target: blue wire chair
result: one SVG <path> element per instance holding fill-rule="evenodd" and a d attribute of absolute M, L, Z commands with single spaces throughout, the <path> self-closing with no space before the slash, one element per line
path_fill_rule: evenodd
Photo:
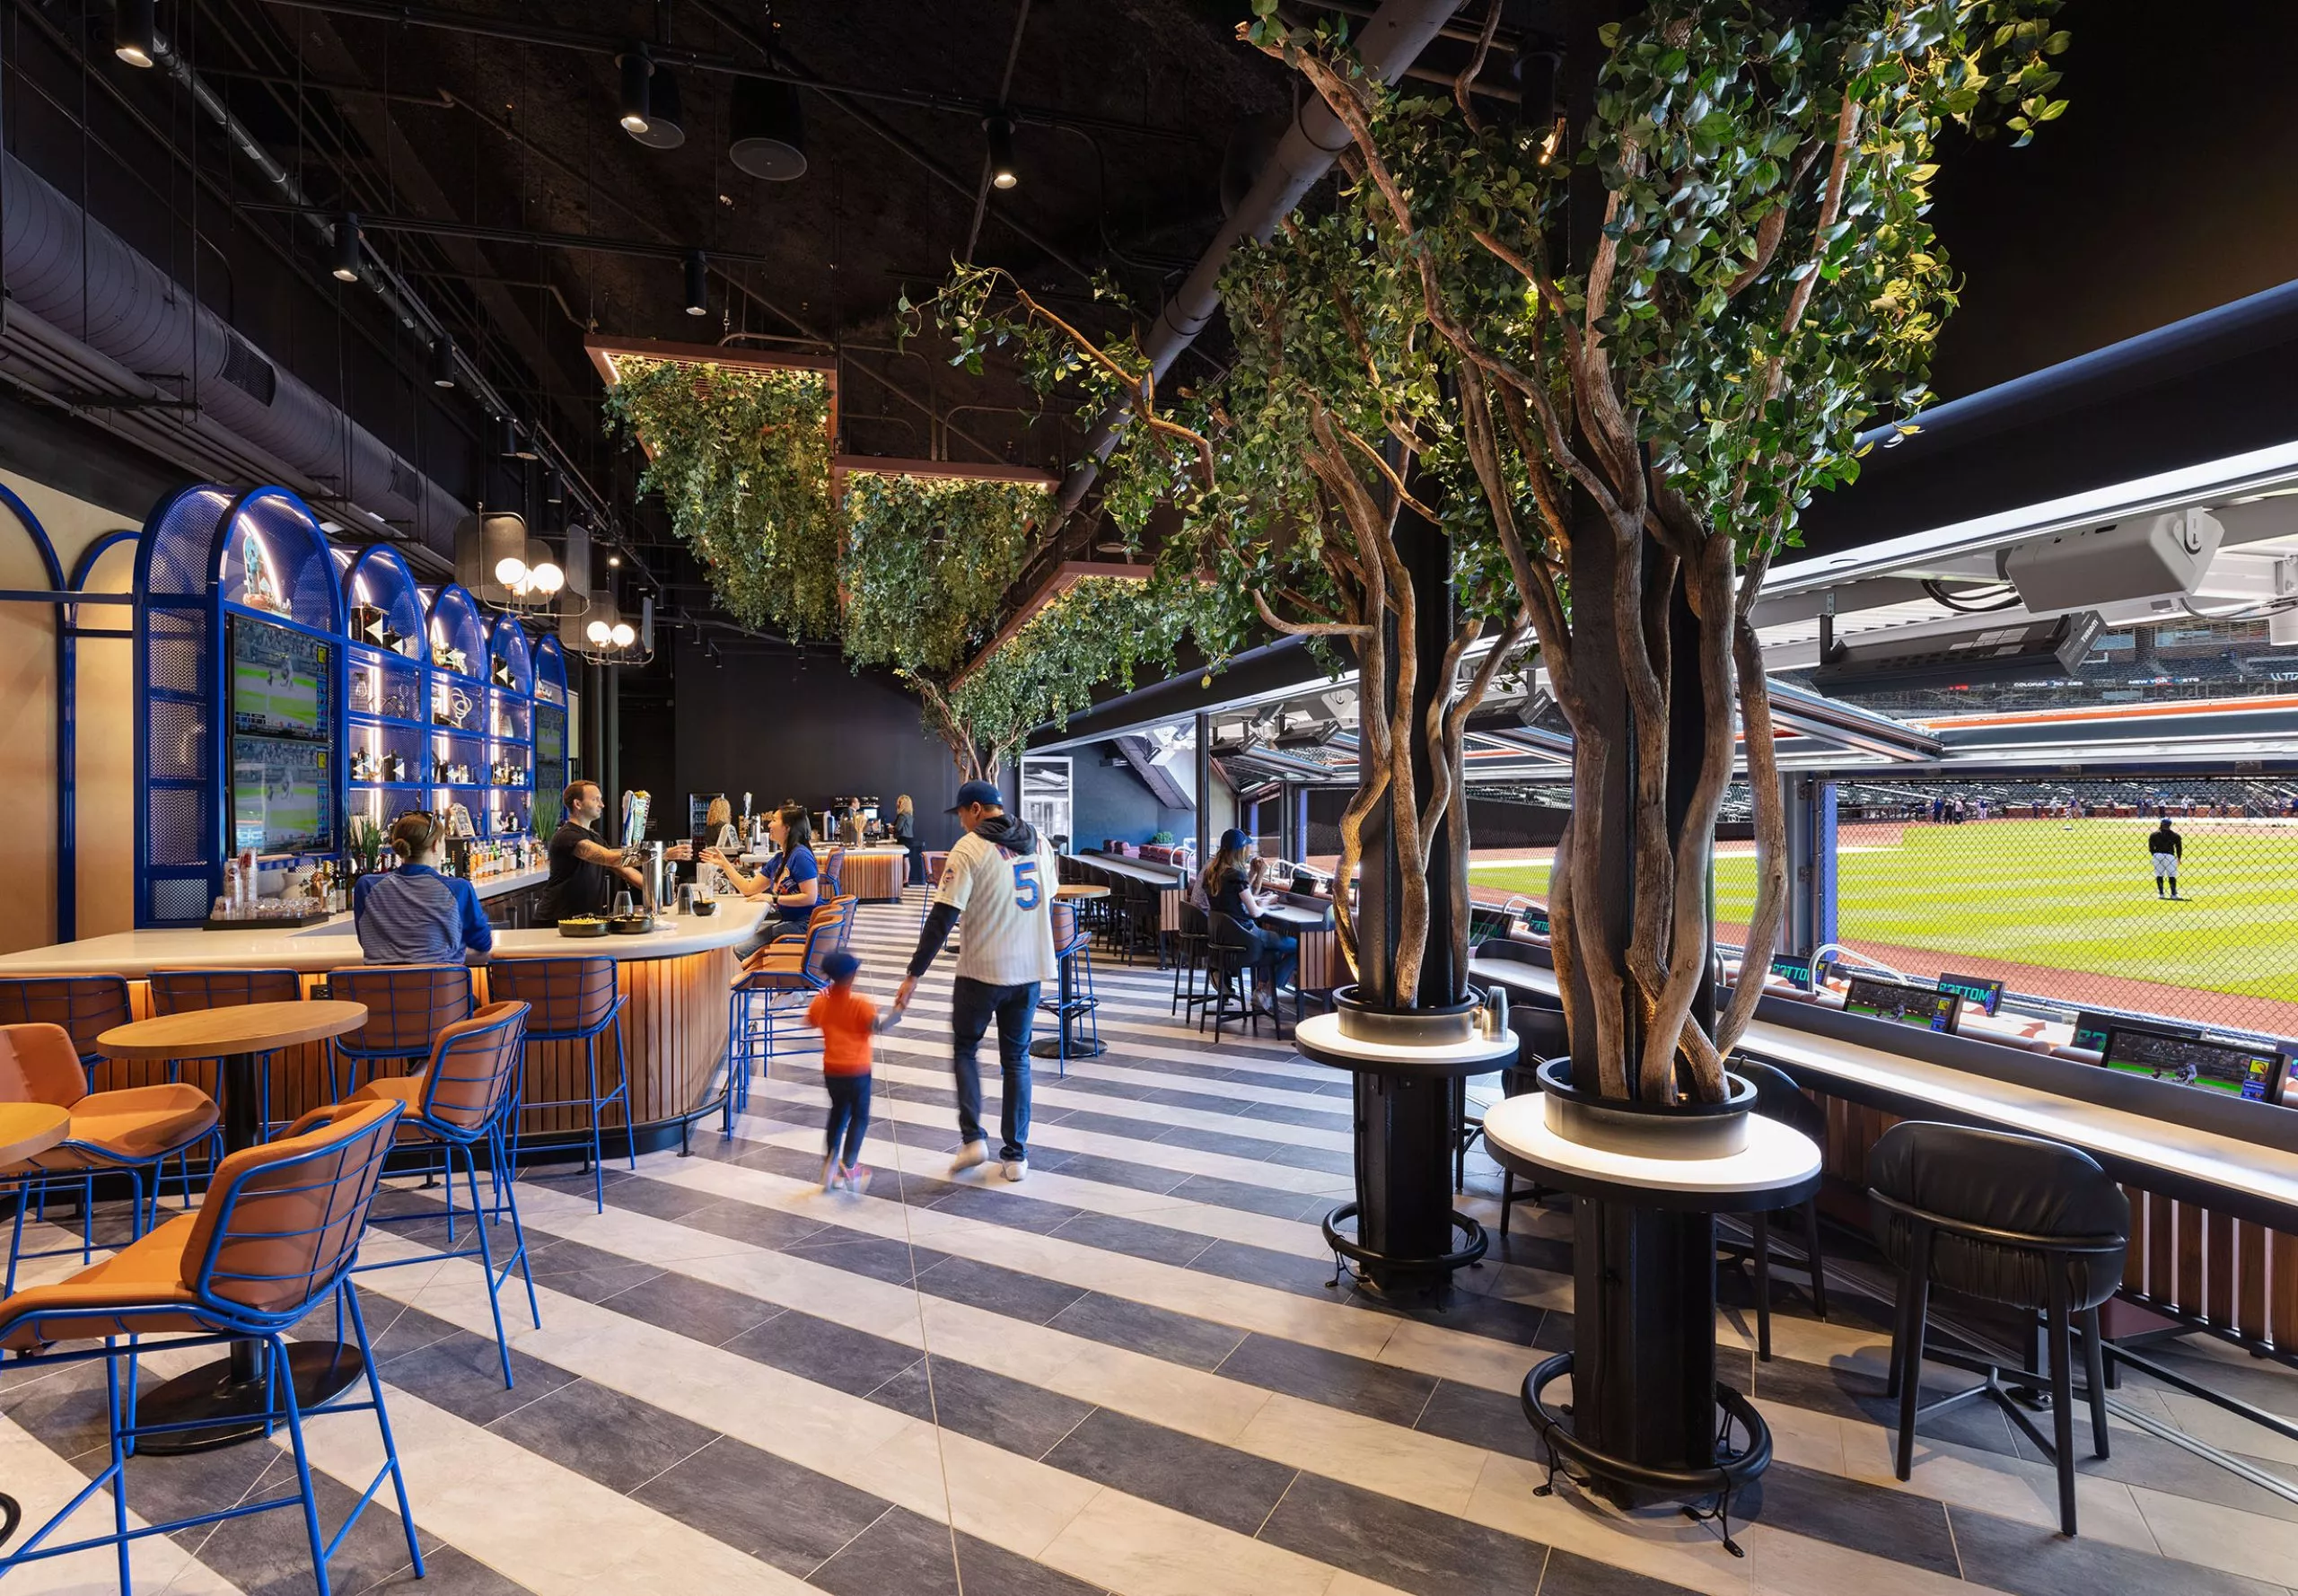
<path fill-rule="evenodd" d="M 360 1029 L 334 1039 L 329 1056 L 329 1091 L 340 1101 L 357 1089 L 359 1066 L 366 1065 L 371 1080 L 384 1062 L 410 1066 L 431 1055 L 435 1039 L 445 1028 L 469 1017 L 473 1007 L 469 970 L 463 965 L 353 966 L 337 969 L 328 975 L 328 996 L 365 1004 L 370 1018 Z M 349 1082 L 338 1079 L 338 1060 L 349 1062 Z"/>
<path fill-rule="evenodd" d="M 399 1137 L 438 1155 L 437 1173 L 444 1175 L 448 1250 L 409 1258 L 357 1266 L 360 1272 L 472 1256 L 482 1261 L 506 1389 L 514 1384 L 499 1302 L 499 1291 L 515 1267 L 524 1274 L 532 1321 L 539 1328 L 539 1312 L 513 1181 L 496 1180 L 499 1215 L 491 1219 L 478 1195 L 477 1146 L 486 1143 L 492 1168 L 500 1170 L 507 1160 L 506 1131 L 523 1057 L 523 1035 L 530 1005 L 523 1002 L 496 1002 L 440 1032 L 425 1068 L 416 1075 L 373 1080 L 353 1095 L 350 1102 L 396 1102 L 407 1109 Z M 454 1181 L 458 1160 L 467 1179 L 476 1245 L 457 1249 Z M 498 1271 L 487 1230 L 505 1211 L 513 1232 L 513 1249 Z M 433 1220 L 429 1213 L 375 1216 L 377 1224 Z"/>
<path fill-rule="evenodd" d="M 488 991 L 492 1001 L 525 1001 L 530 1006 L 525 1039 L 529 1045 L 540 1042 L 581 1043 L 584 1057 L 586 1096 L 539 1101 L 526 1101 L 522 1080 L 511 1111 L 508 1127 L 509 1171 L 513 1174 L 526 1114 L 551 1109 L 586 1109 L 588 1116 L 588 1171 L 594 1175 L 594 1206 L 603 1213 L 603 1173 L 600 1122 L 604 1107 L 618 1101 L 622 1107 L 627 1135 L 630 1128 L 628 1057 L 622 1022 L 626 1001 L 618 989 L 618 961 L 607 957 L 547 957 L 497 960 L 488 966 Z M 598 1040 L 610 1025 L 614 1031 L 620 1083 L 603 1096 L 599 1090 Z M 635 1170 L 635 1136 L 629 1149 L 629 1166 Z"/>
<path fill-rule="evenodd" d="M 414 1573 L 421 1578 L 425 1565 L 364 1320 L 348 1276 L 400 1110 L 389 1102 L 320 1108 L 297 1121 L 285 1138 L 231 1154 L 219 1166 L 197 1212 L 180 1216 L 71 1280 L 11 1293 L 0 1305 L 0 1371 L 104 1359 L 110 1446 L 107 1462 L 69 1503 L 0 1562 L 0 1578 L 21 1565 L 110 1545 L 116 1548 L 120 1596 L 130 1596 L 133 1541 L 291 1506 L 301 1506 L 319 1595 L 332 1596 L 327 1565 L 388 1478 L 393 1486 Z M 213 1425 L 212 1417 L 140 1425 L 136 1417 L 137 1358 L 145 1350 L 172 1351 L 250 1339 L 260 1342 L 274 1372 L 286 1366 L 286 1331 L 331 1296 L 350 1326 L 368 1372 L 368 1399 L 301 1408 L 291 1380 L 273 1379 L 271 1422 L 285 1424 L 297 1473 L 295 1493 L 130 1530 L 126 1461 L 140 1438 Z M 383 1463 L 332 1537 L 322 1530 L 305 1443 L 304 1421 L 320 1414 L 373 1411 L 385 1452 Z M 57 1546 L 47 1543 L 65 1520 L 110 1489 L 111 1532 Z M 100 1347 L 50 1352 L 58 1342 L 101 1337 Z M 151 1334 L 170 1337 L 153 1349 L 141 1341 Z"/>
<path fill-rule="evenodd" d="M 90 1093 L 86 1070 L 64 1028 L 46 1022 L 0 1027 L 0 1101 L 47 1103 L 65 1109 L 71 1118 L 65 1140 L 22 1162 L 0 1171 L 0 1183 L 13 1184 L 16 1198 L 4 1287 L 13 1293 L 17 1267 L 22 1259 L 78 1253 L 83 1265 L 92 1262 L 94 1180 L 101 1176 L 125 1176 L 131 1188 L 130 1239 L 141 1238 L 156 1223 L 159 1187 L 166 1161 L 215 1140 L 218 1114 L 215 1101 L 195 1085 L 172 1082 Z M 79 1246 L 26 1254 L 22 1250 L 23 1229 L 33 1198 L 53 1183 L 77 1186 L 82 1212 L 82 1235 Z"/>
<path fill-rule="evenodd" d="M 1057 984 L 1052 995 L 1041 997 L 1037 1007 L 1055 1017 L 1058 1076 L 1065 1078 L 1071 1020 L 1081 1015 L 1087 1021 L 1087 1036 L 1098 1054 L 1098 1001 L 1093 987 L 1090 952 L 1091 934 L 1083 925 L 1072 902 L 1057 900 L 1052 907 L 1052 932 L 1057 962 L 1071 967 L 1067 998 L 1064 998 Z"/>
<path fill-rule="evenodd" d="M 776 1015 L 829 985 L 823 965 L 829 953 L 847 945 L 859 903 L 853 898 L 839 898 L 814 911 L 803 937 L 785 937 L 768 946 L 734 982 L 730 991 L 726 1086 L 723 1111 L 723 1132 L 732 1137 L 735 1115 L 747 1109 L 752 1070 L 767 1074 L 777 1051 Z"/>
<path fill-rule="evenodd" d="M 267 1003 L 300 1001 L 304 997 L 302 974 L 287 969 L 153 970 L 148 978 L 151 1012 L 154 1016 Z M 265 1139 L 287 1121 L 273 1118 L 272 1065 L 275 1051 L 257 1056 L 263 1106 L 260 1120 Z M 169 1079 L 176 1080 L 179 1063 L 169 1064 Z"/>

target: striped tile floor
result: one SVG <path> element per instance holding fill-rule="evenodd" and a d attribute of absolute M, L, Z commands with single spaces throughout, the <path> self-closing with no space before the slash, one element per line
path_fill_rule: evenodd
<path fill-rule="evenodd" d="M 687 1596 L 721 1592 L 1177 1596 L 1635 1596 L 1676 1591 L 1880 1596 L 1975 1587 L 2033 1595 L 2283 1592 L 2298 1583 L 2298 1506 L 2119 1425 L 2109 1460 L 2083 1462 L 2081 1539 L 2058 1539 L 2049 1468 L 1989 1410 L 1963 1408 L 1922 1435 L 1911 1484 L 1891 1478 L 1879 1305 L 1845 1286 L 1830 1324 L 1782 1295 L 1772 1363 L 1757 1364 L 1739 1308 L 1719 1318 L 1724 1371 L 1763 1405 L 1779 1447 L 1733 1559 L 1713 1530 L 1662 1511 L 1626 1516 L 1566 1488 L 1549 1498 L 1514 1391 L 1532 1360 L 1571 1341 L 1570 1227 L 1562 1213 L 1518 1208 L 1512 1239 L 1445 1310 L 1398 1313 L 1336 1282 L 1315 1220 L 1350 1192 L 1346 1086 L 1267 1036 L 1212 1044 L 1168 1013 L 1169 977 L 1101 963 L 1103 1057 L 1038 1074 L 1028 1182 L 947 1172 L 956 1137 L 947 1067 L 948 958 L 880 1050 L 868 1196 L 819 1192 L 821 1089 L 810 1059 L 779 1060 L 730 1140 L 700 1127 L 690 1159 L 661 1153 L 610 1174 L 603 1215 L 571 1171 L 521 1182 L 543 1315 L 539 1330 L 512 1309 L 516 1388 L 502 1388 L 476 1267 L 449 1260 L 367 1276 L 366 1303 L 434 1592 Z M 0 1384 L 0 1479 L 36 1522 L 92 1470 L 101 1445 L 100 1391 L 90 1373 L 62 1372 Z M 138 1547 L 137 1591 L 281 1592 L 309 1589 L 300 1522 L 277 1513 Z M 255 1447 L 131 1465 L 130 1505 L 171 1516 L 281 1489 L 285 1451 Z M 398 1522 L 377 1505 L 337 1559 L 338 1592 L 411 1585 Z M 349 1416 L 313 1427 L 330 1523 L 375 1462 L 372 1426 Z M 2125 1389 L 2159 1417 L 2298 1474 L 2298 1451 L 2157 1389 Z M 867 990 L 890 994 L 915 937 L 916 905 L 865 908 L 855 938 Z M 2298 1374 L 2197 1347 L 2182 1354 L 2264 1405 L 2298 1413 Z M 101 1555 L 18 1571 L 12 1591 L 108 1591 L 112 1565 Z M 428 1258 L 435 1233 L 371 1233 L 365 1257 Z M 1496 1171 L 1475 1160 L 1467 1206 L 1494 1220 Z"/>

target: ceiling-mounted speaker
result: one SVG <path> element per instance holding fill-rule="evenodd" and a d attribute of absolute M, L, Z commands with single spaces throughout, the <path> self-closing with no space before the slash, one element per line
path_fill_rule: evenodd
<path fill-rule="evenodd" d="M 683 145 L 686 136 L 678 75 L 658 63 L 652 67 L 648 114 L 645 129 L 629 129 L 631 137 L 644 145 L 656 150 L 672 150 Z"/>
<path fill-rule="evenodd" d="M 768 181 L 789 181 L 803 176 L 807 169 L 803 117 L 795 84 L 745 76 L 735 81 L 729 114 L 731 136 L 729 158 L 737 168 L 752 176 Z"/>

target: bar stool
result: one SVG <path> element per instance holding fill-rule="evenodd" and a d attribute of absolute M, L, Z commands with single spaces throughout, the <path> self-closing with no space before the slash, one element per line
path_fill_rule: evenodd
<path fill-rule="evenodd" d="M 0 978 L 0 1025 L 46 1023 L 60 1026 L 68 1033 L 81 1062 L 92 1067 L 106 1062 L 95 1040 L 104 1031 L 129 1022 L 133 1018 L 127 980 L 118 974 L 91 974 L 76 976 Z"/>
<path fill-rule="evenodd" d="M 106 1376 L 109 1460 L 68 1504 L 0 1562 L 0 1578 L 24 1563 L 115 1546 L 121 1596 L 130 1596 L 130 1540 L 292 1506 L 301 1507 L 319 1596 L 331 1596 L 328 1563 L 387 1478 L 392 1483 L 414 1574 L 421 1578 L 425 1565 L 379 1381 L 370 1375 L 368 1399 L 301 1408 L 291 1381 L 272 1381 L 294 1462 L 297 1488 L 287 1494 L 129 1530 L 126 1462 L 139 1438 L 214 1425 L 213 1417 L 139 1426 L 136 1417 L 136 1363 L 141 1355 L 252 1339 L 266 1344 L 273 1369 L 285 1366 L 289 1329 L 331 1297 L 353 1327 L 360 1355 L 372 1372 L 374 1361 L 357 1300 L 346 1279 L 399 1115 L 396 1103 L 319 1108 L 298 1121 L 285 1138 L 232 1153 L 219 1167 L 197 1214 L 182 1215 L 70 1280 L 10 1293 L 0 1304 L 0 1370 L 104 1361 Z M 383 1462 L 331 1538 L 321 1526 L 303 1425 L 316 1416 L 373 1410 L 382 1443 Z M 57 1545 L 45 1544 L 67 1517 L 108 1490 L 113 1500 L 110 1533 Z M 64 1342 L 92 1339 L 97 1346 L 51 1351 Z M 140 1337 L 180 1337 L 153 1346 Z"/>
<path fill-rule="evenodd" d="M 1932 1122 L 1904 1121 L 1890 1128 L 1869 1150 L 1866 1170 L 1873 1234 L 1902 1276 L 1888 1390 L 1900 1401 L 1895 1472 L 1903 1482 L 1910 1478 L 1916 1424 L 1925 1416 L 1981 1396 L 1995 1403 L 2057 1466 L 2062 1532 L 2076 1534 L 2071 1367 L 2073 1327 L 2083 1331 L 2094 1456 L 2109 1455 L 2099 1308 L 2122 1284 L 2130 1211 L 2126 1195 L 2087 1153 L 2039 1138 Z M 1934 1284 L 2031 1315 L 2043 1312 L 2048 1375 L 1965 1353 L 1926 1348 L 1927 1303 Z M 1919 1405 L 1920 1371 L 1925 1357 L 1984 1375 L 1982 1383 L 1926 1405 Z M 2002 1381 L 2050 1387 L 2056 1434 L 2048 1442 Z"/>
<path fill-rule="evenodd" d="M 1241 940 L 1233 920 L 1224 914 L 1207 915 L 1209 931 L 1206 955 L 1213 987 L 1209 996 L 1198 1012 L 1200 1034 L 1208 1017 L 1212 1021 L 1214 1039 L 1218 1043 L 1225 1022 L 1235 1022 L 1249 1025 L 1253 1035 L 1258 1036 L 1258 1022 L 1262 1011 L 1253 1001 L 1255 983 L 1263 966 L 1259 950 Z"/>
<path fill-rule="evenodd" d="M 1207 1000 L 1207 993 L 1199 989 L 1198 976 L 1206 968 L 1209 932 L 1205 913 L 1184 899 L 1180 909 L 1180 925 L 1176 935 L 1171 1002 L 1169 1005 L 1169 1014 L 1178 1013 L 1185 1018 Z"/>
<path fill-rule="evenodd" d="M 159 1015 L 265 1003 L 301 1001 L 303 996 L 303 978 L 297 971 L 284 969 L 153 970 L 147 979 L 151 1013 Z M 263 1093 L 262 1134 L 267 1140 L 275 1127 L 285 1122 L 270 1117 L 274 1101 L 271 1074 L 273 1053 L 258 1056 Z M 170 1065 L 169 1077 L 175 1080 L 177 1065 Z"/>
<path fill-rule="evenodd" d="M 1098 1030 L 1098 1001 L 1093 987 L 1089 935 L 1081 928 L 1074 903 L 1057 900 L 1052 907 L 1052 934 L 1061 975 L 1053 995 L 1039 999 L 1038 1008 L 1055 1016 L 1057 1075 L 1065 1079 L 1071 1022 L 1082 1014 L 1088 1022 L 1092 1057 L 1101 1051 Z"/>
<path fill-rule="evenodd" d="M 842 847 L 829 849 L 820 864 L 820 893 L 832 899 L 842 895 L 842 875 L 845 861 L 845 851 Z"/>
<path fill-rule="evenodd" d="M 482 1262 L 506 1390 L 514 1385 L 499 1302 L 499 1290 L 515 1267 L 524 1274 L 531 1320 L 539 1329 L 539 1308 L 513 1181 L 496 1181 L 497 1197 L 513 1230 L 513 1249 L 498 1272 L 487 1237 L 489 1215 L 478 1193 L 476 1147 L 485 1141 L 496 1168 L 505 1159 L 504 1132 L 523 1056 L 522 1040 L 529 1005 L 522 1002 L 493 1002 L 469 1018 L 442 1029 L 423 1070 L 415 1075 L 373 1079 L 346 1100 L 351 1103 L 391 1103 L 405 1109 L 399 1139 L 438 1154 L 446 1189 L 449 1250 L 355 1267 L 364 1271 L 475 1256 Z M 456 1214 L 452 1189 L 458 1156 L 468 1182 L 477 1246 L 454 1250 Z M 428 1215 L 377 1216 L 376 1223 L 429 1218 Z"/>
<path fill-rule="evenodd" d="M 1730 1067 L 1756 1088 L 1755 1113 L 1784 1123 L 1824 1147 L 1827 1132 L 1826 1114 L 1784 1070 L 1752 1059 L 1734 1057 Z M 1752 1239 L 1745 1247 L 1734 1241 L 1719 1241 L 1718 1251 L 1738 1261 L 1753 1260 L 1757 1304 L 1759 1359 L 1771 1359 L 1769 1310 L 1771 1295 L 1769 1215 L 1759 1212 L 1748 1216 Z M 1824 1263 L 1816 1192 L 1798 1210 L 1811 1283 L 1809 1294 L 1820 1320 L 1827 1320 Z"/>
<path fill-rule="evenodd" d="M 522 1001 L 530 1004 L 525 1042 L 581 1043 L 584 1056 L 586 1096 L 542 1101 L 527 1101 L 522 1085 L 512 1110 L 509 1129 L 511 1165 L 514 1171 L 523 1118 L 529 1111 L 580 1107 L 588 1110 L 589 1149 L 587 1166 L 594 1178 L 594 1204 L 603 1213 L 603 1179 L 600 1120 L 603 1107 L 619 1101 L 623 1109 L 631 1169 L 635 1170 L 635 1134 L 631 1133 L 628 1064 L 623 1022 L 625 1000 L 618 991 L 617 961 L 605 956 L 497 960 L 488 966 L 489 995 L 494 1001 Z M 615 1032 L 620 1082 L 610 1092 L 600 1094 L 597 1041 L 610 1025 Z"/>
<path fill-rule="evenodd" d="M 337 1059 L 349 1061 L 351 1088 L 356 1091 L 359 1065 L 365 1064 L 371 1075 L 385 1061 L 410 1065 L 431 1055 L 435 1039 L 445 1027 L 469 1018 L 473 1009 L 469 968 L 460 964 L 434 965 L 364 965 L 338 969 L 327 976 L 328 995 L 366 1004 L 371 1017 L 364 1026 L 330 1044 L 329 1092 L 340 1101 L 349 1096 L 338 1074 Z"/>
<path fill-rule="evenodd" d="M 155 1223 L 161 1173 L 167 1160 L 215 1139 L 219 1110 L 210 1096 L 193 1084 L 170 1082 L 93 1093 L 68 1032 L 57 1024 L 37 1023 L 0 1027 L 0 1101 L 46 1103 L 66 1109 L 71 1123 L 63 1141 L 22 1163 L 0 1171 L 0 1181 L 13 1183 L 17 1197 L 4 1287 L 13 1293 L 19 1261 L 78 1251 L 84 1265 L 92 1259 L 93 1182 L 99 1175 L 123 1174 L 131 1183 L 131 1239 L 143 1236 Z M 80 1246 L 29 1253 L 21 1250 L 26 1214 L 35 1192 L 42 1192 L 53 1181 L 79 1187 L 83 1235 Z"/>
<path fill-rule="evenodd" d="M 723 1108 L 722 1134 L 732 1137 L 735 1115 L 747 1110 L 751 1073 L 767 1074 L 777 1050 L 776 1013 L 794 996 L 808 997 L 829 985 L 823 965 L 830 953 L 845 948 L 849 939 L 856 900 L 843 898 L 813 912 L 803 941 L 785 937 L 764 952 L 733 983 L 730 991 L 726 1086 Z"/>

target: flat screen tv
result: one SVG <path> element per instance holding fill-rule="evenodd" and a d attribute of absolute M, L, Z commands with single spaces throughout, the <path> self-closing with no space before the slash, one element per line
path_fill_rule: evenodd
<path fill-rule="evenodd" d="M 2118 1028 L 2140 1028 L 2137 1022 L 2124 1019 L 2112 1013 L 2083 1010 L 2079 1012 L 2073 1029 L 2072 1043 L 2074 1047 L 2104 1053 L 2110 1032 Z M 2200 1029 L 2165 1022 L 2150 1021 L 2142 1028 L 2164 1035 L 2199 1039 L 2203 1034 Z"/>
<path fill-rule="evenodd" d="M 534 721 L 535 754 L 538 769 L 556 770 L 562 767 L 566 756 L 565 712 L 548 706 L 537 706 Z"/>
<path fill-rule="evenodd" d="M 230 617 L 232 723 L 235 734 L 325 741 L 329 738 L 332 650 L 330 643 L 288 627 L 236 614 Z"/>
<path fill-rule="evenodd" d="M 331 852 L 336 846 L 335 781 L 329 746 L 299 739 L 241 735 L 232 739 L 232 851 L 253 850 L 259 855 Z"/>
<path fill-rule="evenodd" d="M 2285 1065 L 2282 1054 L 2268 1048 L 2199 1040 L 2145 1028 L 2118 1027 L 2109 1031 L 2102 1061 L 2104 1067 L 2259 1101 L 2280 1102 Z"/>
<path fill-rule="evenodd" d="M 1954 1033 L 1959 1022 L 1961 999 L 1958 994 L 1872 978 L 1857 977 L 1849 981 L 1845 1002 L 1846 1012 L 1943 1033 Z"/>

